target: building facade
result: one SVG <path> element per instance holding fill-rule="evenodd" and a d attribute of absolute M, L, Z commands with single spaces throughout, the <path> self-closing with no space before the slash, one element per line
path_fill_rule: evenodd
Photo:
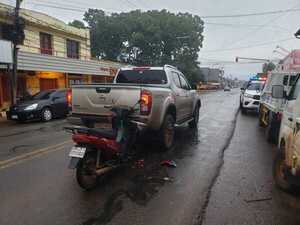
<path fill-rule="evenodd" d="M 17 95 L 21 97 L 25 94 L 34 94 L 39 91 L 43 90 L 69 87 L 73 84 L 111 81 L 116 72 L 122 65 L 119 63 L 101 60 L 92 60 L 90 50 L 90 34 L 89 29 L 81 29 L 70 26 L 59 20 L 48 15 L 30 10 L 24 9 L 20 9 L 20 15 L 25 21 L 25 39 L 23 44 L 19 45 L 18 62 L 18 91 Z M 13 7 L 0 3 L 0 41 L 9 41 L 13 22 Z M 0 61 L 0 109 L 6 109 L 10 104 L 10 73 Z"/>

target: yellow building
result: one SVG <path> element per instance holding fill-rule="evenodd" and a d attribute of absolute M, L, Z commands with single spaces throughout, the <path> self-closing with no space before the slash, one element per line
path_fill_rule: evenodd
<path fill-rule="evenodd" d="M 90 49 L 90 34 L 89 29 L 81 29 L 70 26 L 59 20 L 48 15 L 30 10 L 25 9 L 21 9 L 20 15 L 25 21 L 25 39 L 23 45 L 19 45 L 18 64 L 18 95 L 21 96 L 26 92 L 33 94 L 41 90 L 60 88 L 66 88 L 73 84 L 110 81 L 121 64 L 113 62 L 100 60 L 91 60 Z M 0 3 L 0 40 L 10 40 L 9 36 L 11 32 L 13 21 L 12 15 L 14 8 L 10 6 Z M 9 74 L 3 66 L 0 69 L 0 108 L 8 108 L 10 96 L 9 83 Z"/>

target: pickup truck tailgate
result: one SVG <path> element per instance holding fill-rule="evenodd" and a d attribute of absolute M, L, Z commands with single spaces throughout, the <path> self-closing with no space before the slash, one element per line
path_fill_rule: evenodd
<path fill-rule="evenodd" d="M 118 105 L 133 106 L 139 101 L 141 88 L 138 85 L 137 87 L 117 84 L 97 84 L 93 85 L 77 85 L 72 87 L 72 113 L 75 114 L 93 115 L 104 116 L 108 115 L 111 111 L 104 106 L 113 105 Z"/>

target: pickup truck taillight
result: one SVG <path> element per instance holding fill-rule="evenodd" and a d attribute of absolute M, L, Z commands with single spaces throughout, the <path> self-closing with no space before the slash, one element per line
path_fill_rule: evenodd
<path fill-rule="evenodd" d="M 140 111 L 141 115 L 149 115 L 151 111 L 152 105 L 152 94 L 151 92 L 146 90 L 142 90 L 141 92 L 140 101 Z"/>
<path fill-rule="evenodd" d="M 72 90 L 70 89 L 68 90 L 67 91 L 67 97 L 66 95 L 67 99 L 68 107 L 72 107 Z"/>

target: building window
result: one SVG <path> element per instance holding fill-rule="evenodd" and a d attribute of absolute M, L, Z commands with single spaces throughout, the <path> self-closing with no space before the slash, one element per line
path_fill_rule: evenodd
<path fill-rule="evenodd" d="M 51 54 L 53 54 L 52 43 L 52 35 L 45 33 L 40 33 L 40 48 L 41 54 L 53 55 Z"/>
<path fill-rule="evenodd" d="M 79 42 L 72 40 L 67 39 L 67 57 L 70 58 L 74 58 L 78 59 L 79 57 Z"/>

